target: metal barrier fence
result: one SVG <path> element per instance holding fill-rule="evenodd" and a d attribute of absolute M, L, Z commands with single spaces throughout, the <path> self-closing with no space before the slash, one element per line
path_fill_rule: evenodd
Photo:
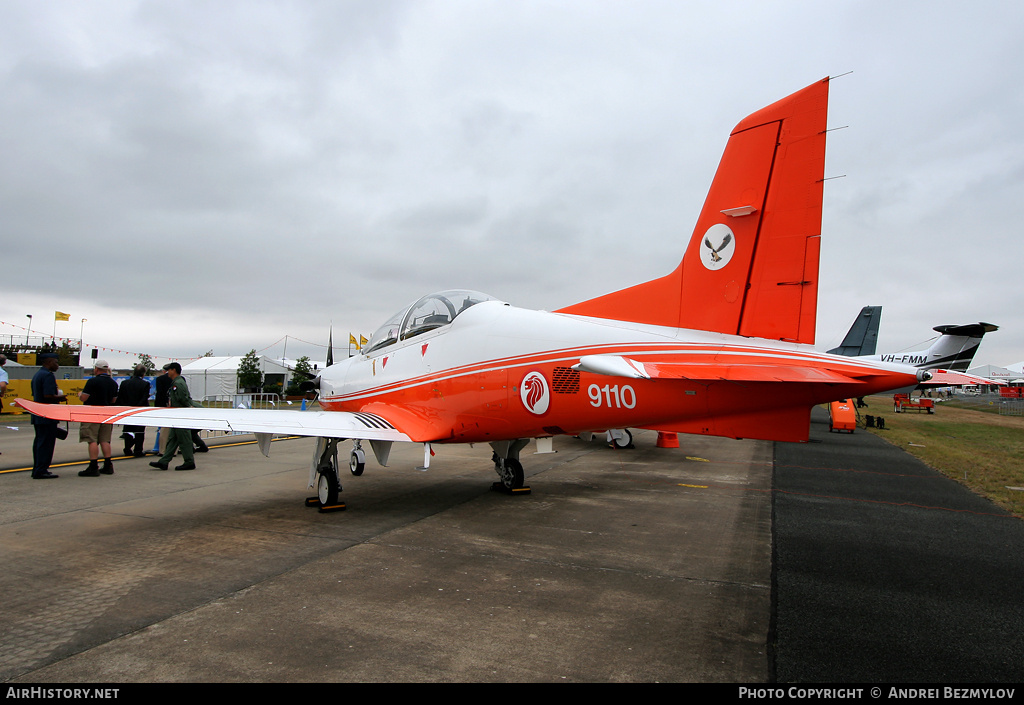
<path fill-rule="evenodd" d="M 203 400 L 203 405 L 212 408 L 236 408 L 259 409 L 277 409 L 281 401 L 280 395 L 276 393 L 237 393 L 225 395 L 206 395 Z"/>
<path fill-rule="evenodd" d="M 1002 397 L 997 393 L 992 393 L 980 395 L 957 395 L 952 398 L 959 407 L 971 408 L 1007 416 L 1024 416 L 1024 399 L 1010 399 Z"/>
<path fill-rule="evenodd" d="M 1024 400 L 1018 399 L 1015 400 L 1011 399 L 1009 400 L 1001 400 L 998 404 L 999 414 L 1009 416 L 1024 416 Z"/>

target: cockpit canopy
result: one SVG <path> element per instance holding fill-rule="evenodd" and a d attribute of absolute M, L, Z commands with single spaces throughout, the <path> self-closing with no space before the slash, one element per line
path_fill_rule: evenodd
<path fill-rule="evenodd" d="M 402 340 L 408 339 L 450 324 L 456 317 L 469 308 L 484 301 L 493 301 L 498 299 L 480 292 L 469 290 L 448 290 L 427 295 L 389 318 L 387 322 L 374 333 L 364 349 L 364 354 L 369 354 Z"/>

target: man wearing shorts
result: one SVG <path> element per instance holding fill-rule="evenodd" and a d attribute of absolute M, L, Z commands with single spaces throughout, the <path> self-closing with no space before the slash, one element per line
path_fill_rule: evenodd
<path fill-rule="evenodd" d="M 111 444 L 113 424 L 82 423 L 80 427 L 80 442 L 88 442 L 90 462 L 88 469 L 79 472 L 79 476 L 88 477 L 97 477 L 101 474 L 113 475 Z M 117 385 L 111 377 L 108 362 L 97 359 L 94 365 L 94 376 L 88 380 L 79 395 L 84 405 L 94 406 L 110 406 L 115 403 L 118 389 Z M 98 468 L 99 449 L 103 450 L 104 464 L 102 469 Z"/>

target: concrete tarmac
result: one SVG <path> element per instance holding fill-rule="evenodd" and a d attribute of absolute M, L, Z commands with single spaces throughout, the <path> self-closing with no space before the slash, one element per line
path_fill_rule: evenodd
<path fill-rule="evenodd" d="M 1024 605 L 1020 598 L 1024 577 L 1024 523 L 879 437 L 860 431 L 852 435 L 829 433 L 825 410 L 813 410 L 810 444 L 775 444 L 774 499 L 774 677 L 780 682 L 888 683 L 1016 683 L 1024 680 Z"/>
<path fill-rule="evenodd" d="M 570 438 L 555 438 L 555 454 L 522 453 L 531 495 L 511 498 L 488 490 L 494 478 L 487 446 L 437 446 L 431 469 L 420 473 L 421 447 L 396 444 L 389 469 L 368 461 L 365 476 L 344 478 L 347 512 L 323 514 L 303 506 L 312 440 L 276 440 L 268 460 L 252 445 L 212 447 L 190 472 L 148 470 L 148 460 L 118 460 L 114 477 L 78 478 L 82 464 L 58 469 L 60 480 L 32 481 L 26 472 L 0 472 L 0 681 L 41 683 L 457 681 L 536 682 L 1016 682 L 1024 679 L 1024 608 L 1018 599 L 1024 575 L 1024 523 L 872 434 L 829 434 L 825 413 L 815 409 L 808 445 L 680 436 L 681 449 L 657 449 L 654 433 L 634 431 L 636 450 L 620 451 Z M 0 469 L 30 465 L 31 428 L 0 427 Z M 68 440 L 57 445 L 60 460 L 82 459 L 85 447 Z"/>
<path fill-rule="evenodd" d="M 149 470 L 147 458 L 116 461 L 114 476 L 78 478 L 80 466 L 55 468 L 60 480 L 31 480 L 27 472 L 0 472 L 0 680 L 45 683 L 120 682 L 582 681 L 595 682 L 678 681 L 764 682 L 769 676 L 771 443 L 685 436 L 684 449 L 656 449 L 654 432 L 634 432 L 637 449 L 617 452 L 600 443 L 557 437 L 554 454 L 521 455 L 532 494 L 513 498 L 488 490 L 494 475 L 488 446 L 438 446 L 429 472 L 412 469 L 423 462 L 421 446 L 397 443 L 388 469 L 369 459 L 365 475 L 342 480 L 348 511 L 326 515 L 304 506 L 312 440 L 276 440 L 268 460 L 253 445 L 213 447 L 190 472 Z M 0 429 L 0 465 L 8 469 L 30 465 L 31 428 Z M 69 440 L 58 444 L 58 458 L 84 457 L 84 447 Z"/>

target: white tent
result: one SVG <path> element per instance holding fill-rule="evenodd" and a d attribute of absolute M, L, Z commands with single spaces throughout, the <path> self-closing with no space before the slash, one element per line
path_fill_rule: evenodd
<path fill-rule="evenodd" d="M 238 372 L 243 356 L 232 357 L 208 357 L 200 358 L 182 367 L 182 374 L 185 378 L 192 398 L 196 400 L 202 400 L 208 397 L 234 395 L 238 392 Z M 291 373 L 287 368 L 264 356 L 259 357 L 259 366 L 264 375 L 279 376 L 286 382 Z"/>
<path fill-rule="evenodd" d="M 970 374 L 979 376 L 1006 383 L 1010 383 L 1020 378 L 1020 374 L 1009 369 L 992 365 L 984 365 L 978 367 L 972 368 L 967 371 Z"/>

